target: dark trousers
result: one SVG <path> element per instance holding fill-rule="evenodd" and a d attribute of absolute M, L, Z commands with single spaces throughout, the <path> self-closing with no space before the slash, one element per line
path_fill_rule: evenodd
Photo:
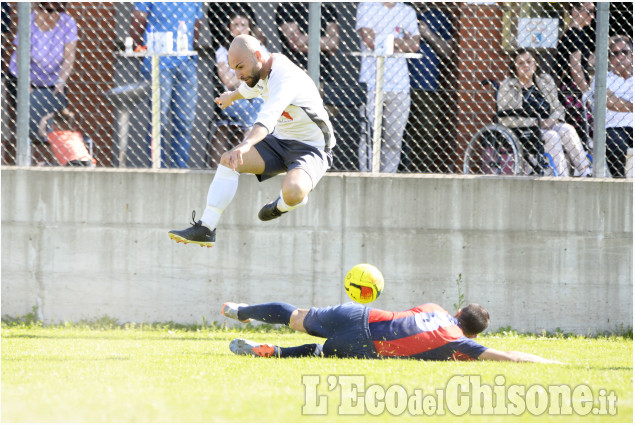
<path fill-rule="evenodd" d="M 403 171 L 416 172 L 441 172 L 445 169 L 446 151 L 448 147 L 441 139 L 440 135 L 442 112 L 441 108 L 443 104 L 440 93 L 436 92 L 411 89 L 411 100 L 410 113 L 404 134 L 403 154 L 401 167 Z"/>
<path fill-rule="evenodd" d="M 607 163 L 612 176 L 613 177 L 625 177 L 626 152 L 628 148 L 633 148 L 633 127 L 610 127 L 606 129 L 606 153 Z"/>

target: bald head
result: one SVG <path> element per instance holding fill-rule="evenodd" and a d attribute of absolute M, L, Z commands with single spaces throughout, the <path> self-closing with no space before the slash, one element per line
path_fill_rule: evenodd
<path fill-rule="evenodd" d="M 250 87 L 254 87 L 258 82 L 263 71 L 263 66 L 268 58 L 263 53 L 260 42 L 252 36 L 244 34 L 235 37 L 230 46 L 228 52 L 228 63 L 231 69 L 235 71 L 237 78 L 247 83 Z"/>
<path fill-rule="evenodd" d="M 256 51 L 261 51 L 261 46 L 259 41 L 255 37 L 246 34 L 242 34 L 234 38 L 230 46 L 229 50 L 229 54 L 235 53 L 249 53 L 253 55 Z"/>

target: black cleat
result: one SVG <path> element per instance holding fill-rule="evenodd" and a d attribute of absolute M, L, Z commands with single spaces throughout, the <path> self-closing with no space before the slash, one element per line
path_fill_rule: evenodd
<path fill-rule="evenodd" d="M 262 207 L 258 214 L 258 218 L 262 221 L 267 221 L 275 219 L 279 217 L 287 211 L 282 212 L 277 209 L 277 204 L 281 197 L 272 202 L 267 204 Z"/>
<path fill-rule="evenodd" d="M 169 238 L 174 240 L 178 243 L 181 242 L 185 244 L 192 243 L 200 245 L 200 246 L 213 247 L 215 242 L 216 229 L 212 230 L 202 224 L 202 221 L 195 222 L 195 211 L 193 211 L 192 218 L 192 226 L 186 229 L 178 231 L 176 230 L 172 230 L 168 232 Z"/>

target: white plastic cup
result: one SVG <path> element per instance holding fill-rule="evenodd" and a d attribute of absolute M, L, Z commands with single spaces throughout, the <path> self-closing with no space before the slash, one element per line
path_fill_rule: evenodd
<path fill-rule="evenodd" d="M 385 43 L 385 54 L 388 55 L 393 55 L 394 53 L 394 34 L 390 34 L 386 36 Z"/>
<path fill-rule="evenodd" d="M 163 50 L 161 50 L 165 53 L 173 53 L 174 51 L 174 36 L 172 32 L 166 32 L 164 33 L 163 34 Z"/>
<path fill-rule="evenodd" d="M 392 55 L 394 52 L 394 34 L 389 34 L 384 37 L 377 36 L 375 43 L 375 54 L 380 55 Z"/>
<path fill-rule="evenodd" d="M 154 32 L 154 41 L 153 52 L 158 53 L 171 53 L 174 51 L 173 44 L 173 32 Z"/>
<path fill-rule="evenodd" d="M 125 49 L 125 53 L 128 54 L 132 54 L 133 52 L 133 39 L 130 37 L 126 37 L 124 43 Z"/>
<path fill-rule="evenodd" d="M 147 37 L 147 52 L 150 53 L 154 53 L 155 51 L 155 33 L 153 32 L 148 32 Z"/>

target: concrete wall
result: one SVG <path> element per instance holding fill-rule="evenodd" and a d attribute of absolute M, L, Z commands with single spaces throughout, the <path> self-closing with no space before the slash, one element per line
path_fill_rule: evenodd
<path fill-rule="evenodd" d="M 88 170 L 2 167 L 2 315 L 21 315 L 37 305 L 45 322 L 96 318 L 107 314 L 124 322 L 172 321 L 186 323 L 224 320 L 219 311 L 223 301 L 259 302 L 284 301 L 300 306 L 321 306 L 348 301 L 342 285 L 345 272 L 356 263 L 369 262 L 383 270 L 387 287 L 374 307 L 398 310 L 433 301 L 451 310 L 458 299 L 456 280 L 460 274 L 466 301 L 484 304 L 492 314 L 492 329 L 507 326 L 526 331 L 556 330 L 586 332 L 615 330 L 621 325 L 632 328 L 633 304 L 632 180 L 503 178 L 419 175 L 372 176 L 361 174 L 331 173 L 324 178 L 305 207 L 266 224 L 257 220 L 258 208 L 279 193 L 281 177 L 259 184 L 253 176 L 241 176 L 238 194 L 221 219 L 214 248 L 177 244 L 167 238 L 168 229 L 187 227 L 192 209 L 202 212 L 213 171 Z"/>

